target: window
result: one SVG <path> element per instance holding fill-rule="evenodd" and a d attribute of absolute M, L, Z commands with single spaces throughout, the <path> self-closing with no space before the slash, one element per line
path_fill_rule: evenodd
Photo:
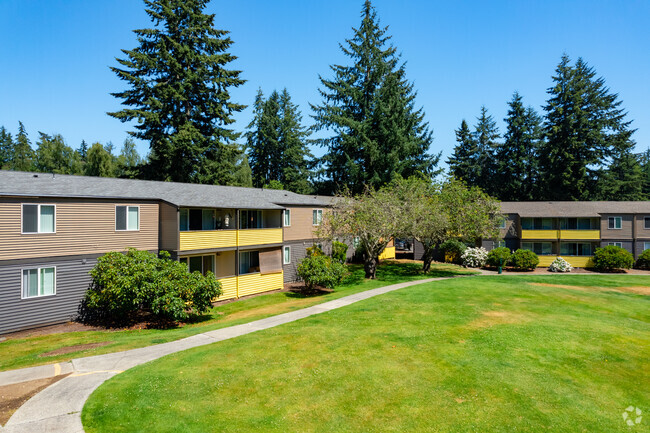
<path fill-rule="evenodd" d="M 55 233 L 55 205 L 26 204 L 22 204 L 22 233 Z"/>
<path fill-rule="evenodd" d="M 22 269 L 22 299 L 29 298 L 55 295 L 56 291 L 55 274 L 55 267 L 49 267 L 45 268 L 40 268 Z"/>
<path fill-rule="evenodd" d="M 291 262 L 291 248 L 290 246 L 286 246 L 284 247 L 283 248 L 283 264 L 290 264 Z"/>
<path fill-rule="evenodd" d="M 186 264 L 190 273 L 196 271 L 200 272 L 204 275 L 208 272 L 215 273 L 215 255 L 204 255 L 200 256 L 182 257 L 179 261 Z"/>
<path fill-rule="evenodd" d="M 239 253 L 239 275 L 260 272 L 259 261 L 259 251 L 247 251 Z"/>
<path fill-rule="evenodd" d="M 622 247 L 622 242 L 608 242 L 608 246 L 615 246 L 623 248 Z"/>
<path fill-rule="evenodd" d="M 560 221 L 560 228 L 563 230 L 588 230 L 597 229 L 597 220 L 590 218 L 562 218 Z"/>
<path fill-rule="evenodd" d="M 291 226 L 291 212 L 289 209 L 285 209 L 284 212 L 284 226 L 286 227 Z"/>
<path fill-rule="evenodd" d="M 555 229 L 554 218 L 522 218 L 521 220 L 522 230 L 550 230 Z"/>
<path fill-rule="evenodd" d="M 650 229 L 650 217 L 644 217 L 644 229 Z"/>
<path fill-rule="evenodd" d="M 552 255 L 552 242 L 521 242 L 521 248 L 523 249 L 530 250 L 534 252 L 538 255 Z"/>
<path fill-rule="evenodd" d="M 500 221 L 499 227 L 500 229 L 504 229 L 506 228 L 506 224 L 507 220 L 505 218 L 501 218 Z"/>
<path fill-rule="evenodd" d="M 650 242 L 644 242 L 644 251 L 648 249 L 650 249 Z"/>
<path fill-rule="evenodd" d="M 115 227 L 116 231 L 135 231 L 139 230 L 139 206 L 119 206 L 119 204 L 116 208 L 116 223 Z"/>
<path fill-rule="evenodd" d="M 560 255 L 577 256 L 591 256 L 593 252 L 593 247 L 591 243 L 562 242 L 560 245 Z"/>
<path fill-rule="evenodd" d="M 608 217 L 608 229 L 621 229 L 622 227 L 622 217 Z"/>
<path fill-rule="evenodd" d="M 499 240 L 494 242 L 494 248 L 496 248 L 505 247 L 506 245 L 505 240 Z"/>
<path fill-rule="evenodd" d="M 322 209 L 314 209 L 313 212 L 313 225 L 320 225 L 322 221 L 322 217 L 323 213 Z"/>
<path fill-rule="evenodd" d="M 263 228 L 263 222 L 262 211 L 258 210 L 243 210 L 240 214 L 240 229 L 258 229 Z"/>
<path fill-rule="evenodd" d="M 194 231 L 224 229 L 230 229 L 234 226 L 232 219 L 233 211 L 229 210 L 206 209 L 196 208 L 181 208 L 179 211 L 179 231 L 186 231 L 190 230 Z"/>

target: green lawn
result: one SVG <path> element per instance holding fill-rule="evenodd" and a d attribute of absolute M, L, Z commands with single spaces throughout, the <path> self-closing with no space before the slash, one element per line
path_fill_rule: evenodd
<path fill-rule="evenodd" d="M 90 331 L 64 333 L 9 340 L 0 343 L 0 371 L 64 361 L 79 357 L 121 351 L 175 340 L 206 331 L 248 322 L 270 316 L 306 307 L 362 291 L 390 284 L 416 279 L 474 273 L 455 265 L 439 264 L 426 276 L 420 273 L 421 264 L 409 263 L 384 262 L 378 269 L 376 280 L 365 280 L 362 266 L 350 265 L 351 273 L 335 292 L 318 296 L 305 297 L 297 294 L 284 292 L 258 296 L 218 306 L 202 317 L 200 321 L 179 328 L 160 330 L 154 329 Z M 40 355 L 65 347 L 101 342 L 111 342 L 104 346 L 92 349 L 80 350 L 71 353 L 44 357 Z"/>
<path fill-rule="evenodd" d="M 115 376 L 92 394 L 81 415 L 86 432 L 301 432 L 616 432 L 647 431 L 650 420 L 650 297 L 646 295 L 650 278 L 634 276 L 514 276 L 459 278 L 414 286 L 323 314 L 230 340 L 174 354 Z M 645 411 L 641 426 L 627 427 L 621 415 L 630 404 Z"/>

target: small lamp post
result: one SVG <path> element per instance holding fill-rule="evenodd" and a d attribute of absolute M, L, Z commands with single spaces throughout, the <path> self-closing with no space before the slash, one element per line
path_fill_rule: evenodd
<path fill-rule="evenodd" d="M 502 274 L 502 270 L 504 259 L 502 258 L 499 259 L 498 274 Z"/>

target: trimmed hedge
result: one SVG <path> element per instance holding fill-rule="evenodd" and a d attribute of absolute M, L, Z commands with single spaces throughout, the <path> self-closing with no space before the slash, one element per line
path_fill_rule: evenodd
<path fill-rule="evenodd" d="M 341 283 L 346 274 L 346 266 L 338 261 L 323 255 L 312 255 L 303 259 L 299 264 L 297 268 L 297 272 L 299 276 L 305 283 L 307 290 L 313 290 L 316 286 L 320 286 L 333 289 Z"/>
<path fill-rule="evenodd" d="M 523 249 L 517 249 L 511 257 L 510 263 L 514 269 L 519 270 L 534 270 L 539 263 L 539 259 L 536 253 L 532 251 Z"/>
<path fill-rule="evenodd" d="M 500 263 L 500 259 L 504 259 L 501 263 L 502 266 L 506 266 L 509 262 L 512 254 L 509 248 L 505 247 L 499 247 L 493 249 L 488 253 L 486 263 L 489 266 L 498 267 Z"/>
<path fill-rule="evenodd" d="M 458 264 L 462 264 L 462 255 L 467 247 L 465 244 L 455 239 L 450 239 L 440 244 L 439 248 L 442 253 L 444 257 L 445 262 L 448 262 Z"/>
<path fill-rule="evenodd" d="M 634 258 L 631 253 L 620 247 L 611 245 L 601 248 L 596 248 L 593 259 L 592 259 L 595 269 L 602 272 L 611 272 L 626 269 L 630 269 L 634 264 Z"/>
<path fill-rule="evenodd" d="M 639 257 L 636 263 L 636 267 L 640 269 L 644 269 L 646 270 L 650 269 L 650 249 L 646 250 L 644 250 Z"/>

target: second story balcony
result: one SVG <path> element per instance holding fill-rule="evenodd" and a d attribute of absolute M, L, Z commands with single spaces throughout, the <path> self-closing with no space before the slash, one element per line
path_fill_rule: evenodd
<path fill-rule="evenodd" d="M 598 218 L 521 218 L 521 239 L 530 239 L 553 240 L 567 239 L 576 240 L 596 240 L 600 239 L 599 221 Z"/>

